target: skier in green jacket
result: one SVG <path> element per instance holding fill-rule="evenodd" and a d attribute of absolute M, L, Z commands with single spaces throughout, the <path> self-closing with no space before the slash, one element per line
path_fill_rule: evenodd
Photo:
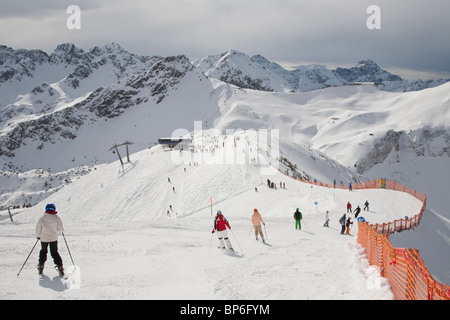
<path fill-rule="evenodd" d="M 301 224 L 302 214 L 299 210 L 299 208 L 297 208 L 294 214 L 294 218 L 296 222 L 295 226 L 296 230 L 298 228 L 300 231 L 301 229 Z"/>

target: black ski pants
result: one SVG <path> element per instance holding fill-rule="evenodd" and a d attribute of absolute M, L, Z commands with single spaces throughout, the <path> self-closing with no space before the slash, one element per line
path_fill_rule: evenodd
<path fill-rule="evenodd" d="M 41 248 L 39 256 L 39 264 L 43 265 L 46 261 L 47 260 L 48 246 L 50 246 L 50 253 L 53 259 L 54 263 L 58 266 L 62 266 L 62 259 L 59 254 L 58 251 L 58 243 L 57 241 L 51 242 L 42 242 L 41 240 Z"/>

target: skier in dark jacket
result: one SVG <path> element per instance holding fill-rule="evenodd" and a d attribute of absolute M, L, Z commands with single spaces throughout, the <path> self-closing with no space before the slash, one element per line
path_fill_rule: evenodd
<path fill-rule="evenodd" d="M 339 223 L 341 224 L 341 234 L 344 234 L 346 225 L 346 214 L 345 214 L 339 219 Z"/>
<path fill-rule="evenodd" d="M 360 206 L 358 205 L 356 209 L 354 210 L 355 216 L 355 218 L 357 218 L 361 210 Z"/>
<path fill-rule="evenodd" d="M 347 220 L 345 226 L 346 224 L 346 234 L 351 234 L 349 233 L 350 231 L 350 226 L 354 223 L 350 221 L 352 220 L 351 219 L 350 216 Z"/>
<path fill-rule="evenodd" d="M 301 224 L 302 214 L 299 210 L 299 208 L 297 208 L 294 214 L 294 218 L 296 223 L 295 226 L 295 228 L 301 230 Z"/>
<path fill-rule="evenodd" d="M 369 203 L 366 199 L 366 201 L 364 205 L 364 212 L 365 210 L 369 211 Z"/>

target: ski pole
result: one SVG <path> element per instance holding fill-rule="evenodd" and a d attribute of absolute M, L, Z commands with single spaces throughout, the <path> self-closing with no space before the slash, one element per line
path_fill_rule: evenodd
<path fill-rule="evenodd" d="M 303 223 L 308 230 L 309 232 L 309 229 L 304 221 L 303 222 Z"/>
<path fill-rule="evenodd" d="M 213 233 L 211 231 L 210 243 L 209 252 L 211 252 L 211 248 L 212 244 Z"/>
<path fill-rule="evenodd" d="M 248 235 L 249 237 L 251 233 L 251 232 L 253 229 L 253 224 L 251 228 L 251 229 Z"/>
<path fill-rule="evenodd" d="M 243 251 L 236 237 L 231 229 L 229 229 L 233 235 L 241 251 Z"/>
<path fill-rule="evenodd" d="M 265 223 L 264 225 L 264 229 L 266 237 L 266 240 L 268 240 L 266 228 Z"/>
<path fill-rule="evenodd" d="M 31 251 L 25 261 L 17 275 L 18 277 L 20 273 L 25 265 L 34 249 L 37 244 L 39 240 L 40 239 L 37 239 Z"/>
<path fill-rule="evenodd" d="M 75 266 L 75 264 L 72 257 L 70 250 L 65 237 L 64 233 L 62 233 L 63 237 L 67 247 L 71 260 L 73 265 Z"/>

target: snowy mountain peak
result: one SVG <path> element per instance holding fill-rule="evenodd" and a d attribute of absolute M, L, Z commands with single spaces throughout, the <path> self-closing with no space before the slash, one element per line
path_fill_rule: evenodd
<path fill-rule="evenodd" d="M 383 81 L 387 81 L 391 82 L 394 81 L 403 82 L 403 80 L 400 76 L 391 74 L 385 70 L 381 69 L 373 60 L 368 59 L 359 61 L 355 67 L 349 68 L 337 68 L 334 73 L 349 83 L 362 82 L 369 82 L 382 83 Z"/>
<path fill-rule="evenodd" d="M 78 48 L 73 44 L 68 43 L 58 45 L 51 55 L 49 57 L 49 62 L 56 64 L 60 63 L 67 64 L 71 64 L 78 63 L 81 58 L 82 60 L 85 54 L 84 49 Z"/>
<path fill-rule="evenodd" d="M 377 63 L 370 59 L 361 60 L 354 67 L 348 68 L 337 67 L 334 71 L 323 65 L 315 64 L 295 67 L 294 70 L 286 70 L 278 64 L 270 61 L 259 54 L 250 57 L 244 53 L 234 50 L 229 50 L 219 55 L 213 55 L 193 61 L 194 65 L 201 70 L 208 76 L 243 88 L 267 91 L 284 92 L 288 91 L 303 92 L 337 86 L 357 84 L 364 82 L 373 82 L 380 89 L 386 91 L 415 91 L 440 85 L 450 80 L 416 81 L 410 82 L 381 68 Z"/>
<path fill-rule="evenodd" d="M 370 59 L 365 59 L 367 60 L 360 60 L 356 66 L 356 68 L 369 68 L 379 70 L 381 69 L 377 64 L 376 62 Z"/>

